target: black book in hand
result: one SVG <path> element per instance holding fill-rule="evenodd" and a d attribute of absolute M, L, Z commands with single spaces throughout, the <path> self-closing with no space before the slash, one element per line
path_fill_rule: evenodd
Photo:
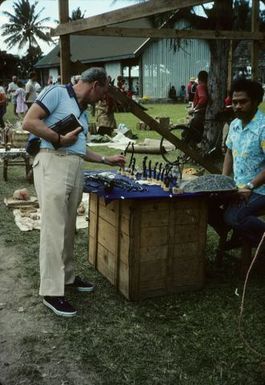
<path fill-rule="evenodd" d="M 76 117 L 74 114 L 71 114 L 60 120 L 51 126 L 49 126 L 49 127 L 60 135 L 65 135 L 70 132 L 74 130 L 79 127 L 81 127 L 81 131 L 83 131 L 83 128 L 81 123 Z"/>
<path fill-rule="evenodd" d="M 79 127 L 81 127 L 81 131 L 83 131 L 83 128 L 80 121 L 76 118 L 74 114 L 71 114 L 49 127 L 50 128 L 52 129 L 60 135 L 65 135 Z M 41 142 L 40 138 L 32 134 L 30 134 L 28 142 L 26 146 L 26 150 L 28 154 L 32 156 L 36 156 L 40 149 L 40 146 Z M 54 148 L 57 149 L 60 147 L 60 144 L 53 144 Z"/>

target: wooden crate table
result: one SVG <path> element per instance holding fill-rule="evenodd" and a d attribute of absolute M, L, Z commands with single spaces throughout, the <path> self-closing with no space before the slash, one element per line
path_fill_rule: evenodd
<path fill-rule="evenodd" d="M 90 223 L 89 230 L 89 262 L 119 290 L 127 299 L 138 300 L 149 297 L 202 288 L 205 275 L 205 259 L 204 252 L 206 240 L 207 216 L 207 208 L 205 198 L 198 194 L 187 194 L 177 195 L 170 198 L 169 193 L 161 195 L 168 195 L 161 198 L 148 197 L 149 192 L 142 192 L 144 197 L 135 199 L 116 199 L 108 202 L 104 196 L 99 197 L 97 193 L 90 193 L 89 210 Z"/>

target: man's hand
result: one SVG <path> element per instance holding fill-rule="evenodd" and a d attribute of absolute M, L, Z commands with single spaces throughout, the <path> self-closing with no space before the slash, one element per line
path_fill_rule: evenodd
<path fill-rule="evenodd" d="M 82 130 L 82 129 L 83 128 L 79 127 L 74 130 L 70 132 L 65 135 L 60 135 L 60 144 L 62 147 L 66 147 L 71 145 L 75 143 L 77 141 L 78 135 Z"/>
<path fill-rule="evenodd" d="M 248 199 L 249 199 L 252 192 L 250 189 L 244 188 L 239 188 L 236 194 L 238 198 L 238 200 L 248 201 Z"/>
<path fill-rule="evenodd" d="M 119 166 L 123 168 L 125 164 L 126 161 L 124 156 L 122 155 L 112 155 L 114 156 L 109 156 L 105 158 L 106 164 L 108 164 L 112 166 Z"/>

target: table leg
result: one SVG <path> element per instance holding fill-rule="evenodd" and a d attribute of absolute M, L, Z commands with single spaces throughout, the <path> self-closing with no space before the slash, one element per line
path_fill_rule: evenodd
<path fill-rule="evenodd" d="M 8 178 L 8 176 L 7 178 L 8 164 L 8 160 L 6 159 L 4 159 L 3 164 L 3 177 L 6 182 Z"/>

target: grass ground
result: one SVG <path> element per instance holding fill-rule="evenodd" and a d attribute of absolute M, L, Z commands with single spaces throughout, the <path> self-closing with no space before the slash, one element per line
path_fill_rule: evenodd
<path fill-rule="evenodd" d="M 4 182 L 0 167 L 0 246 L 10 250 L 15 248 L 18 256 L 16 262 L 18 285 L 21 278 L 27 280 L 29 287 L 22 306 L 26 306 L 33 296 L 33 305 L 28 307 L 29 322 L 33 324 L 35 330 L 34 334 L 16 333 L 13 338 L 21 350 L 20 361 L 14 369 L 10 366 L 10 377 L 3 379 L 0 373 L 0 382 L 4 385 L 15 385 L 23 383 L 29 385 L 53 384 L 64 385 L 193 385 L 265 385 L 265 354 L 264 341 L 265 335 L 264 280 L 252 275 L 248 286 L 243 323 L 244 337 L 261 353 L 261 357 L 248 350 L 239 334 L 238 319 L 243 283 L 239 278 L 237 270 L 237 255 L 225 258 L 223 269 L 216 271 L 214 264 L 215 249 L 217 240 L 215 234 L 209 230 L 205 257 L 207 261 L 207 277 L 203 290 L 150 299 L 137 303 L 129 302 L 119 295 L 109 283 L 87 263 L 88 238 L 86 229 L 78 232 L 76 242 L 77 271 L 81 275 L 89 277 L 97 286 L 97 290 L 91 296 L 69 293 L 69 299 L 79 308 L 79 315 L 74 319 L 67 320 L 56 317 L 40 304 L 38 297 L 38 249 L 39 235 L 37 231 L 23 233 L 15 226 L 12 213 L 3 205 L 3 198 L 12 194 L 14 190 L 20 187 L 28 187 L 34 194 L 34 189 L 25 182 L 23 167 L 10 170 L 8 183 Z M 56 379 L 49 378 L 49 371 L 43 372 L 43 367 L 59 366 L 63 366 L 65 362 L 72 362 L 79 377 L 70 374 L 70 369 L 66 364 L 64 376 Z M 154 116 L 172 114 L 178 110 L 181 117 L 183 106 L 172 105 L 168 106 L 152 105 L 149 110 Z M 118 114 L 117 119 L 130 125 L 135 124 L 127 114 Z M 4 349 L 4 325 L 1 331 L 1 345 Z M 41 328 L 47 324 L 45 333 Z M 237 288 L 240 296 L 234 294 Z"/>

